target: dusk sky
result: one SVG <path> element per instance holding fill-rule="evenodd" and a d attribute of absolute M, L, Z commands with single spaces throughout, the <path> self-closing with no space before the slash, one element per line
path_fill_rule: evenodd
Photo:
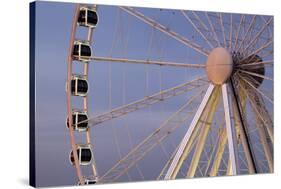
<path fill-rule="evenodd" d="M 75 4 L 68 3 L 42 2 L 38 1 L 36 5 L 36 100 L 36 170 L 38 186 L 74 185 L 78 182 L 74 167 L 70 165 L 68 157 L 71 148 L 68 131 L 65 126 L 66 114 L 66 94 L 65 89 L 67 70 L 67 59 L 72 21 L 75 9 Z M 94 31 L 92 47 L 94 55 L 98 56 L 123 58 L 159 60 L 186 63 L 194 63 L 205 64 L 206 57 L 168 36 L 156 30 L 115 6 L 106 6 L 100 5 L 98 9 L 99 22 Z M 158 92 L 162 89 L 167 89 L 206 74 L 204 69 L 190 69 L 117 63 L 99 62 L 94 61 L 90 63 L 89 80 L 89 113 L 90 117 Z M 149 107 L 132 113 L 117 119 L 100 124 L 91 129 L 93 152 L 95 156 L 99 175 L 103 175 L 119 158 L 114 137 L 118 139 L 122 157 L 128 153 L 129 149 L 137 144 L 154 130 L 170 115 L 186 103 L 188 98 L 198 93 L 196 92 L 189 92 L 169 99 Z M 137 10 L 180 34 L 193 40 L 207 48 L 202 39 L 178 10 L 166 10 L 137 8 Z M 147 181 L 155 179 L 168 159 L 162 149 L 157 147 L 139 163 Z M 188 127 L 180 127 L 163 142 L 168 154 L 172 153 L 186 131 Z M 75 73 L 81 73 L 83 62 L 74 62 L 73 67 Z M 139 175 L 134 166 L 129 173 L 133 180 L 139 180 Z M 75 134 L 77 143 L 85 143 L 85 134 Z M 77 39 L 84 39 L 86 29 L 81 28 L 77 35 Z M 76 96 L 73 100 L 73 106 L 81 107 Z M 83 173 L 90 175 L 89 169 L 82 168 Z M 119 180 L 129 180 L 126 175 Z M 110 95 L 109 84 L 110 80 L 112 88 Z M 112 98 L 111 108 L 109 102 Z M 128 138 L 132 135 L 132 141 Z"/>

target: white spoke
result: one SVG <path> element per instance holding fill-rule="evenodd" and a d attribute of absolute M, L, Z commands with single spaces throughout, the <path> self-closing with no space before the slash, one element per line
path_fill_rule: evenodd
<path fill-rule="evenodd" d="M 261 17 L 263 21 L 265 25 L 267 21 L 266 20 L 264 16 L 261 16 Z M 272 30 L 269 26 L 268 28 L 270 36 L 272 36 Z"/>
<path fill-rule="evenodd" d="M 147 154 L 154 148 L 158 145 L 161 145 L 163 140 L 174 131 L 185 123 L 193 114 L 189 113 L 191 109 L 195 109 L 193 104 L 198 97 L 200 97 L 203 91 L 201 91 L 193 97 L 176 112 L 169 117 L 168 119 L 163 122 L 159 128 L 158 128 L 130 151 L 127 155 L 120 160 L 108 171 L 101 177 L 101 181 L 104 182 L 115 181 L 129 170 L 133 166 L 139 161 L 144 158 L 146 154 Z"/>
<path fill-rule="evenodd" d="M 95 57 L 90 57 L 90 59 L 97 61 L 113 63 L 115 62 L 122 63 L 142 64 L 155 65 L 163 66 L 180 67 L 197 68 L 205 68 L 205 64 L 198 64 L 184 63 L 170 62 L 164 61 L 148 60 L 150 59 L 144 60 L 131 59 L 121 58 L 107 57 L 103 57 L 93 56 Z"/>
<path fill-rule="evenodd" d="M 207 38 L 199 29 L 200 28 L 197 28 L 193 21 L 192 21 L 188 15 L 188 13 L 187 15 L 183 9 L 182 11 L 181 11 L 185 18 L 191 23 L 194 28 L 202 37 L 208 44 L 211 48 L 215 48 L 213 46 Z"/>
<path fill-rule="evenodd" d="M 240 84 L 241 85 L 239 85 L 244 92 L 247 96 L 251 105 L 252 108 L 256 116 L 258 116 L 261 121 L 263 122 L 267 129 L 270 139 L 272 143 L 274 142 L 273 131 L 273 124 L 272 120 L 268 114 L 268 113 L 265 108 L 265 107 L 258 106 L 254 99 L 254 94 L 256 93 L 249 91 L 251 92 L 247 92 L 245 88 L 245 87 Z M 266 115 L 268 116 L 265 116 Z"/>
<path fill-rule="evenodd" d="M 259 62 L 249 63 L 237 65 L 238 68 L 248 67 L 261 65 L 268 66 L 266 65 L 271 66 L 273 66 L 273 60 L 266 60 L 268 61 Z"/>
<path fill-rule="evenodd" d="M 242 80 L 248 84 L 250 86 L 257 92 L 260 94 L 272 104 L 273 104 L 273 99 L 272 99 L 266 95 L 260 90 L 253 85 L 253 84 L 243 77 L 239 77 L 243 79 Z"/>
<path fill-rule="evenodd" d="M 252 19 L 252 20 L 247 30 L 242 39 L 240 43 L 240 45 L 237 50 L 238 52 L 240 50 L 244 42 L 250 31 L 254 25 L 254 24 L 256 20 L 256 14 Z"/>
<path fill-rule="evenodd" d="M 197 15 L 195 11 L 192 11 L 192 13 L 194 16 L 199 22 L 203 28 L 204 30 L 208 31 L 209 29 L 199 16 Z"/>
<path fill-rule="evenodd" d="M 226 37 L 225 30 L 224 26 L 223 21 L 222 13 L 219 14 L 221 29 L 223 35 L 224 45 L 225 49 L 226 47 L 227 44 L 226 43 Z"/>
<path fill-rule="evenodd" d="M 253 37 L 253 38 L 247 45 L 243 50 L 244 51 L 246 51 L 257 39 L 258 41 L 258 39 L 264 31 L 266 29 L 267 29 L 269 24 L 273 21 L 273 17 L 272 17 L 267 21 L 266 25 L 265 23 L 264 25 L 260 31 L 256 34 L 257 35 Z"/>
<path fill-rule="evenodd" d="M 273 79 L 269 77 L 259 74 L 252 72 L 239 69 L 237 70 L 240 71 L 240 72 L 248 74 L 254 76 L 265 79 L 272 81 L 273 81 Z"/>
<path fill-rule="evenodd" d="M 247 59 L 247 58 L 252 56 L 253 57 L 255 56 L 253 55 L 255 55 L 261 51 L 265 49 L 273 43 L 273 40 L 272 39 L 265 44 L 262 45 L 264 46 L 262 46 L 248 55 L 240 61 L 242 62 Z M 252 58 L 248 61 L 251 61 L 253 58 Z"/>
<path fill-rule="evenodd" d="M 239 36 L 242 24 L 243 20 L 244 22 L 245 17 L 243 14 L 240 19 L 240 21 L 236 35 L 236 37 L 234 47 L 233 49 L 236 50 L 237 48 Z"/>
<path fill-rule="evenodd" d="M 200 46 L 197 44 L 173 31 L 151 19 L 146 17 L 146 16 L 137 11 L 132 8 L 128 7 L 123 7 L 121 6 L 120 8 L 130 14 L 145 22 L 147 24 L 155 28 L 182 43 L 193 49 L 202 54 L 206 56 L 208 55 L 208 51 L 204 49 Z"/>
<path fill-rule="evenodd" d="M 233 50 L 232 47 L 232 42 L 233 28 L 233 16 L 231 12 L 230 15 L 230 25 L 229 40 L 229 49 L 232 50 Z"/>
<path fill-rule="evenodd" d="M 221 45 L 216 32 L 215 31 L 214 27 L 209 16 L 207 12 L 205 12 L 205 15 L 211 28 L 213 35 L 216 41 L 217 41 L 217 45 L 220 46 L 221 46 Z"/>
<path fill-rule="evenodd" d="M 156 103 L 160 102 L 169 98 L 197 88 L 205 85 L 207 82 L 203 80 L 203 76 L 194 80 L 177 86 L 172 88 L 167 89 L 152 95 L 145 97 L 141 99 L 122 106 L 111 110 L 111 111 L 102 114 L 80 122 L 78 124 L 86 122 L 89 122 L 90 126 L 94 126 L 121 116 L 127 115 L 127 114 L 138 110 L 149 106 Z"/>

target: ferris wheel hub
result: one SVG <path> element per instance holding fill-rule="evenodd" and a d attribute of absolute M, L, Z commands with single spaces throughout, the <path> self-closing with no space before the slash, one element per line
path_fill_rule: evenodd
<path fill-rule="evenodd" d="M 208 58 L 206 64 L 206 71 L 208 78 L 213 84 L 220 85 L 224 83 L 228 80 L 232 73 L 233 67 L 233 62 L 231 54 L 226 49 L 221 47 L 217 47 L 212 50 L 208 56 Z"/>

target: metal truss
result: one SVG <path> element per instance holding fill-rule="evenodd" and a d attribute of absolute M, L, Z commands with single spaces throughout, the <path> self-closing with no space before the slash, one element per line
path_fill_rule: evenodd
<path fill-rule="evenodd" d="M 145 157 L 145 155 L 158 145 L 169 135 L 175 130 L 181 126 L 192 116 L 194 111 L 196 107 L 195 105 L 198 99 L 202 94 L 202 90 L 200 93 L 190 98 L 187 103 L 182 106 L 178 111 L 173 114 L 166 120 L 161 124 L 161 126 L 152 133 L 136 146 L 124 157 L 120 160 L 109 170 L 101 177 L 101 182 L 111 182 L 116 180 L 124 174 L 133 166 L 140 160 Z"/>
<path fill-rule="evenodd" d="M 165 176 L 165 179 L 175 179 L 178 172 L 183 163 L 186 158 L 189 149 L 185 147 L 190 146 L 188 143 L 191 143 L 190 139 L 201 117 L 203 112 L 206 107 L 207 103 L 208 103 L 210 98 L 213 93 L 215 86 L 211 84 L 210 84 L 208 89 L 196 113 L 182 141 L 181 142 L 178 150 L 174 157 L 172 162 Z"/>
<path fill-rule="evenodd" d="M 122 116 L 140 109 L 162 101 L 167 99 L 171 97 L 179 95 L 185 92 L 187 92 L 207 84 L 207 81 L 203 79 L 205 77 L 201 77 L 186 83 L 177 86 L 169 89 L 164 90 L 155 94 L 145 97 L 144 98 L 128 104 L 114 109 L 110 111 L 89 119 L 89 120 L 82 121 L 79 123 L 82 123 L 88 121 L 91 127 L 102 123 L 109 120 Z"/>

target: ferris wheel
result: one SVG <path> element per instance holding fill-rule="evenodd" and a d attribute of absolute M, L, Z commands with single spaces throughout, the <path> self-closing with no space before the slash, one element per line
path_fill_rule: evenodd
<path fill-rule="evenodd" d="M 273 173 L 273 145 L 274 141 L 273 124 L 273 17 L 271 16 L 175 10 L 152 9 L 151 12 L 160 12 L 157 17 L 142 9 L 122 6 L 116 7 L 119 17 L 123 14 L 123 20 L 119 19 L 118 25 L 127 18 L 131 22 L 138 22 L 140 27 L 145 27 L 149 32 L 147 45 L 142 45 L 150 52 L 141 57 L 136 54 L 122 53 L 122 57 L 106 56 L 99 56 L 94 51 L 96 35 L 94 31 L 101 25 L 97 24 L 103 20 L 96 5 L 77 5 L 73 20 L 68 57 L 67 78 L 67 127 L 69 132 L 72 149 L 69 156 L 70 163 L 74 166 L 81 185 L 85 184 L 106 183 L 120 181 L 141 180 L 186 178 L 214 176 L 264 173 Z M 114 139 L 118 154 L 118 160 L 103 173 L 99 172 L 99 163 L 95 160 L 98 155 L 90 130 L 109 122 L 114 129 L 121 118 L 123 122 L 118 127 L 122 133 L 127 133 L 129 147 L 123 155 L 118 140 L 123 140 L 114 135 Z M 109 109 L 95 115 L 89 115 L 91 107 L 89 101 L 96 89 L 89 88 L 91 84 L 89 66 L 95 63 L 109 65 L 108 75 Z M 162 121 L 151 121 L 155 127 L 143 136 L 138 136 L 139 132 L 135 132 L 128 128 L 133 123 L 125 120 L 129 115 L 149 108 L 157 104 L 163 104 L 181 95 L 187 95 L 178 100 L 178 106 L 164 115 Z M 144 76 L 139 79 L 136 75 L 132 74 L 130 79 L 126 74 L 126 68 L 115 70 L 121 74 L 123 102 L 114 108 L 112 91 L 113 85 L 111 64 L 122 65 L 127 66 L 134 66 L 143 65 L 140 71 Z M 158 51 L 163 52 L 156 43 L 161 43 L 165 39 L 180 44 L 180 48 L 191 54 L 188 58 L 181 61 L 175 56 L 160 56 L 154 59 L 152 54 Z M 147 177 L 141 162 L 155 149 L 159 149 L 165 154 L 165 158 L 157 152 L 154 156 L 159 155 L 159 161 L 164 162 L 157 168 L 150 167 L 155 172 L 156 177 Z M 144 83 L 142 98 L 132 100 L 126 100 L 126 87 L 124 87 L 126 79 Z M 170 77 L 164 81 L 162 76 L 166 68 L 170 73 L 174 69 L 184 74 L 183 82 L 173 86 L 165 87 L 163 82 L 174 79 Z M 148 79 L 156 68 L 159 67 L 160 78 L 157 84 L 161 87 L 151 92 L 149 86 L 153 85 L 154 81 Z M 180 26 L 189 28 L 189 33 L 171 26 L 174 18 L 181 18 Z M 146 126 L 151 119 L 147 116 L 140 119 L 144 122 L 133 124 Z M 124 45 L 119 47 L 119 52 L 128 50 L 128 37 Z M 80 73 L 75 73 L 73 68 L 74 64 L 81 66 Z M 84 30 L 84 38 L 77 38 L 78 30 Z M 77 143 L 75 135 L 86 139 L 81 143 Z M 120 35 L 128 35 L 129 31 L 119 30 Z M 134 26 L 123 23 L 124 28 L 128 30 Z M 135 45 L 129 49 L 139 51 L 139 46 Z M 133 168 L 136 172 L 133 180 L 130 174 Z M 117 45 L 113 42 L 112 46 L 107 48 L 111 50 Z M 122 37 L 116 35 L 115 41 Z M 174 49 L 177 53 L 181 49 Z M 135 32 L 130 38 L 136 36 Z M 134 83 L 131 87 L 137 87 Z M 140 33 L 144 30 L 139 29 Z"/>

